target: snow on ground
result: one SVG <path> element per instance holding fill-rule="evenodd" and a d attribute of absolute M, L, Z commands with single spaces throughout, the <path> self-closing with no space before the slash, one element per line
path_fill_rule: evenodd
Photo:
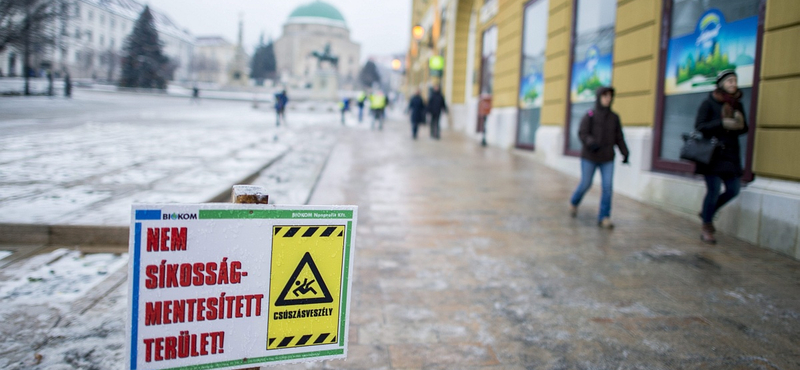
<path fill-rule="evenodd" d="M 101 225 L 123 226 L 129 224 L 130 204 L 136 202 L 179 203 L 201 203 L 230 191 L 231 186 L 260 171 L 299 144 L 311 147 L 331 147 L 339 127 L 338 114 L 326 111 L 287 111 L 288 124 L 276 128 L 274 113 L 268 106 L 254 109 L 247 103 L 202 101 L 199 105 L 175 98 L 140 97 L 128 94 L 113 95 L 96 93 L 85 93 L 73 99 L 78 111 L 73 110 L 62 99 L 52 106 L 43 103 L 47 98 L 7 98 L 0 100 L 0 127 L 17 128 L 10 134 L 0 134 L 0 222 L 13 223 Z M 316 168 L 301 161 L 290 177 L 302 178 L 296 173 Z M 285 192 L 307 192 L 311 189 L 281 189 Z M 313 134 L 316 129 L 327 130 L 326 136 Z M 87 104 L 87 99 L 96 101 L 96 108 Z M 304 179 L 302 184 L 287 185 L 314 186 Z M 104 109 L 103 105 L 113 106 L 117 109 Z M 292 197 L 292 203 L 303 196 Z"/>
<path fill-rule="evenodd" d="M 7 304 L 39 304 L 44 301 L 51 302 L 70 302 L 79 298 L 89 290 L 102 281 L 107 274 L 127 265 L 128 258 L 127 254 L 118 255 L 101 253 L 84 255 L 80 252 L 60 249 L 47 255 L 49 256 L 58 255 L 54 260 L 31 271 L 3 271 L 5 275 L 10 274 L 16 278 L 0 282 L 0 302 Z"/>
<path fill-rule="evenodd" d="M 127 265 L 128 254 L 83 254 L 77 251 L 65 249 L 58 249 L 49 253 L 37 255 L 19 263 L 4 267 L 0 272 L 0 368 L 17 369 L 101 369 L 122 368 L 120 358 L 124 349 L 125 308 L 127 303 L 125 298 L 126 284 L 112 285 L 112 297 L 101 300 L 98 307 L 89 305 L 87 312 L 76 309 L 76 304 L 86 300 L 89 292 L 104 288 L 98 288 L 111 274 L 123 272 Z M 87 363 L 93 353 L 101 357 Z M 114 348 L 110 352 L 104 353 L 104 348 Z M 103 361 L 108 361 L 109 366 L 102 365 Z M 114 339 L 108 337 L 113 333 Z"/>
<path fill-rule="evenodd" d="M 0 222 L 58 223 L 100 225 L 128 225 L 131 202 L 204 202 L 231 189 L 232 185 L 256 173 L 254 184 L 266 186 L 273 204 L 303 204 L 307 201 L 342 128 L 338 114 L 318 107 L 313 112 L 301 109 L 287 112 L 288 124 L 276 128 L 274 113 L 267 108 L 253 109 L 249 104 L 205 101 L 196 106 L 175 98 L 161 99 L 78 93 L 73 101 L 11 98 L 0 100 Z M 128 258 L 126 254 L 85 254 L 65 248 L 21 260 L 0 269 L 0 369 L 103 369 L 124 369 L 125 359 L 127 288 L 124 275 Z M 368 129 L 368 122 L 358 125 L 351 115 L 344 129 Z M 0 251 L 0 260 L 11 253 Z"/>
<path fill-rule="evenodd" d="M 4 259 L 4 258 L 9 256 L 14 253 L 10 252 L 12 251 L 0 250 L 0 260 Z"/>

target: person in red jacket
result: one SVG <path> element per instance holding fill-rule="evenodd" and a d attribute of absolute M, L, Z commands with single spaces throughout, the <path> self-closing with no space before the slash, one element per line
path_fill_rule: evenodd
<path fill-rule="evenodd" d="M 588 111 L 581 121 L 579 131 L 579 138 L 583 145 L 581 155 L 581 180 L 572 197 L 570 211 L 572 217 L 577 217 L 577 208 L 585 194 L 590 189 L 595 171 L 599 168 L 601 173 L 602 185 L 602 192 L 598 220 L 598 226 L 605 228 L 614 228 L 610 218 L 613 183 L 614 159 L 615 155 L 614 146 L 618 147 L 623 157 L 623 163 L 628 164 L 629 151 L 624 139 L 619 116 L 611 110 L 611 105 L 614 95 L 614 89 L 610 87 L 599 87 L 596 94 L 597 100 L 594 109 Z"/>

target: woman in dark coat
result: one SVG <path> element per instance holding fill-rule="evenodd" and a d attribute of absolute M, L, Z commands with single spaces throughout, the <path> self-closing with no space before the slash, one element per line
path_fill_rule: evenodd
<path fill-rule="evenodd" d="M 719 73 L 717 80 L 717 87 L 699 107 L 694 128 L 703 134 L 705 138 L 716 137 L 719 141 L 720 145 L 713 154 L 711 161 L 708 165 L 697 163 L 695 173 L 704 175 L 707 189 L 700 215 L 702 219 L 702 229 L 701 240 L 710 244 L 716 243 L 713 221 L 714 216 L 719 209 L 739 194 L 741 183 L 743 172 L 740 156 L 739 136 L 748 132 L 744 109 L 740 101 L 742 93 L 738 88 L 737 74 L 732 70 L 726 70 Z M 720 187 L 724 183 L 726 191 L 720 195 Z"/>
<path fill-rule="evenodd" d="M 417 133 L 419 124 L 425 120 L 425 111 L 426 107 L 421 95 L 420 91 L 421 90 L 417 89 L 414 94 L 411 98 L 409 103 L 408 110 L 410 113 L 411 122 L 412 126 L 412 138 L 415 139 L 417 138 Z"/>

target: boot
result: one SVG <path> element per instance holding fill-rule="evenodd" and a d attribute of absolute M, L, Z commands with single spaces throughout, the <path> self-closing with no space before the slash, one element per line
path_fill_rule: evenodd
<path fill-rule="evenodd" d="M 574 218 L 577 217 L 578 206 L 570 205 L 569 211 L 570 217 Z"/>
<path fill-rule="evenodd" d="M 708 224 L 704 223 L 701 230 L 701 235 L 700 237 L 702 242 L 709 244 L 716 244 L 716 240 L 714 236 L 714 234 L 713 225 L 709 223 Z"/>
<path fill-rule="evenodd" d="M 703 228 L 708 227 L 710 231 L 712 234 L 716 232 L 716 230 L 712 222 L 708 223 L 704 223 L 703 226 L 704 224 Z M 702 213 L 698 213 L 698 217 L 702 220 L 703 218 Z"/>
<path fill-rule="evenodd" d="M 598 221 L 598 226 L 606 229 L 610 229 L 614 228 L 614 225 L 610 218 L 606 217 L 607 218 L 603 218 L 599 223 Z"/>

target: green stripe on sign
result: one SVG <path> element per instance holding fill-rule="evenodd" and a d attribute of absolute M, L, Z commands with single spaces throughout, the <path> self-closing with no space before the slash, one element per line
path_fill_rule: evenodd
<path fill-rule="evenodd" d="M 353 210 L 199 210 L 199 219 L 348 219 L 353 217 Z"/>
<path fill-rule="evenodd" d="M 325 356 L 340 355 L 344 353 L 344 349 L 335 349 L 337 350 L 332 350 L 292 354 L 253 358 L 249 358 L 245 361 L 241 359 L 239 360 L 232 360 L 213 363 L 186 366 L 182 367 L 169 368 L 164 370 L 207 370 L 216 369 L 224 367 L 237 366 L 256 365 L 262 363 L 308 358 Z"/>
<path fill-rule="evenodd" d="M 343 274 L 342 297 L 348 297 L 349 264 L 350 257 L 352 221 L 348 221 L 345 245 L 345 259 L 343 265 Z M 340 324 L 339 345 L 344 346 L 345 331 L 346 323 L 347 301 L 345 298 L 341 303 L 341 319 Z"/>

